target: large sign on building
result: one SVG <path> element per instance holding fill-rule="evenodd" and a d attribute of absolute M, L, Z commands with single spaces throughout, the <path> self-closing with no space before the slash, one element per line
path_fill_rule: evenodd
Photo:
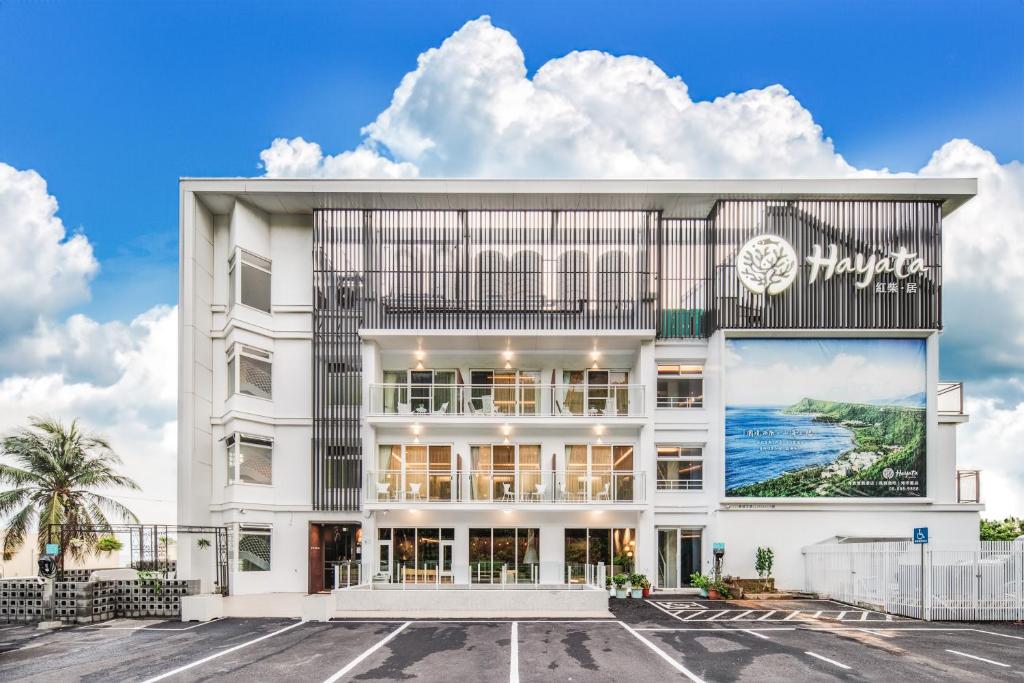
<path fill-rule="evenodd" d="M 926 439 L 926 352 L 924 339 L 806 338 L 732 338 L 726 340 L 725 406 L 725 487 L 728 497 L 920 497 L 925 496 Z"/>

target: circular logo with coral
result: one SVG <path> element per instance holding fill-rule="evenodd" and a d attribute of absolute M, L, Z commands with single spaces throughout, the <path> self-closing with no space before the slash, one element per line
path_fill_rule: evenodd
<path fill-rule="evenodd" d="M 748 240 L 738 251 L 736 260 L 737 272 L 741 283 L 752 293 L 775 295 L 785 291 L 795 280 L 798 270 L 797 256 L 792 246 L 783 238 L 773 235 L 761 235 Z"/>
<path fill-rule="evenodd" d="M 888 480 L 892 479 L 895 475 L 895 471 L 891 468 L 885 468 L 882 473 L 884 479 Z"/>

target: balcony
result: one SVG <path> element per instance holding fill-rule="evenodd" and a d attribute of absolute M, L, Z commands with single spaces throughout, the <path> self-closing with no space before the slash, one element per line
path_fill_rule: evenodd
<path fill-rule="evenodd" d="M 980 470 L 957 470 L 956 479 L 957 503 L 972 504 L 976 504 L 980 503 Z"/>
<path fill-rule="evenodd" d="M 963 382 L 938 382 L 937 387 L 937 408 L 939 416 L 960 416 L 964 415 L 963 397 Z"/>
<path fill-rule="evenodd" d="M 643 504 L 645 500 L 645 473 L 579 468 L 556 471 L 524 470 L 471 470 L 460 472 L 419 469 L 369 471 L 366 476 L 365 502 L 380 507 L 412 507 L 420 505 L 479 505 L 487 507 L 509 505 L 568 506 L 609 506 Z"/>
<path fill-rule="evenodd" d="M 397 417 L 413 419 L 450 417 L 495 418 L 541 417 L 546 418 L 641 418 L 645 416 L 645 386 L 637 384 L 507 384 L 410 384 L 376 383 L 370 385 L 369 417 Z"/>

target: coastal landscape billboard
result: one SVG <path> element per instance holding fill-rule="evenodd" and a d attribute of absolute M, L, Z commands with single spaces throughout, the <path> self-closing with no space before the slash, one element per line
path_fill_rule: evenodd
<path fill-rule="evenodd" d="M 921 497 L 926 495 L 926 348 L 924 339 L 806 338 L 731 338 L 726 340 L 725 375 L 725 495 L 733 497 Z"/>

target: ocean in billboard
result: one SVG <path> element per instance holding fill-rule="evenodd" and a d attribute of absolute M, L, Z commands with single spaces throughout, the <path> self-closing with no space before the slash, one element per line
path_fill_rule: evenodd
<path fill-rule="evenodd" d="M 725 409 L 725 494 L 736 497 L 920 497 L 925 495 L 926 351 L 924 339 L 851 339 L 735 338 L 726 340 Z"/>

